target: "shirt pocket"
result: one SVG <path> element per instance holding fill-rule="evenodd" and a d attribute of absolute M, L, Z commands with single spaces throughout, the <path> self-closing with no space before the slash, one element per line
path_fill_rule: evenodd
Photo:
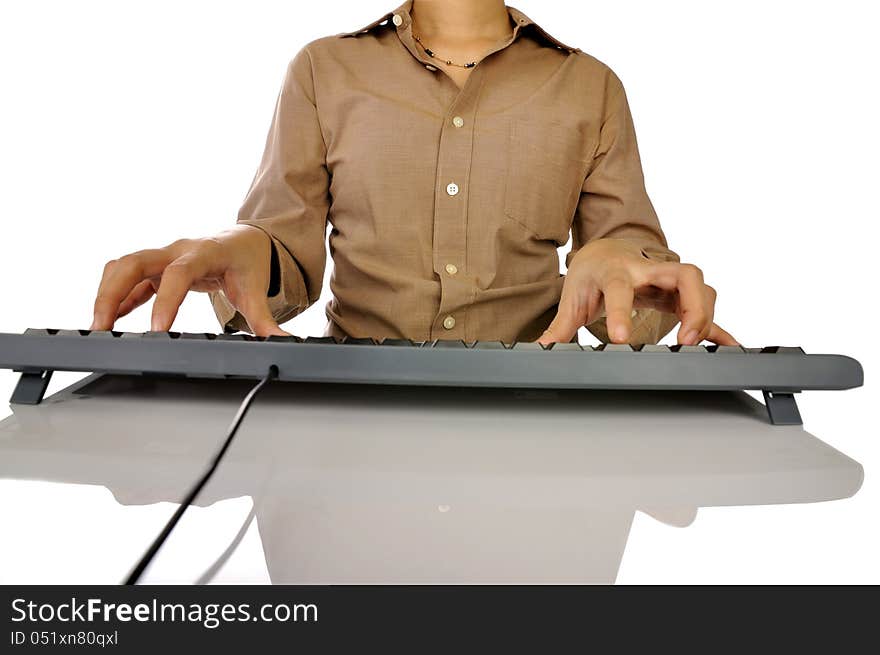
<path fill-rule="evenodd" d="M 560 123 L 521 118 L 511 120 L 508 144 L 508 163 L 505 186 L 504 210 L 507 217 L 519 223 L 540 239 L 549 239 L 564 244 L 567 240 L 590 160 L 581 133 L 574 127 Z"/>

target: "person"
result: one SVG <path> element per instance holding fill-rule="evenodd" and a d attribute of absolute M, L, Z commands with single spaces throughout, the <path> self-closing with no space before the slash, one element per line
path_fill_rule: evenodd
<path fill-rule="evenodd" d="M 233 227 L 211 237 L 179 240 L 165 247 L 128 254 L 105 265 L 94 307 L 93 330 L 111 330 L 116 320 L 154 297 L 151 330 L 169 331 L 188 291 L 207 291 L 223 329 L 250 331 L 261 336 L 287 334 L 279 326 L 318 300 L 324 275 L 326 227 L 330 224 L 329 247 L 333 260 L 327 334 L 337 337 L 534 341 L 544 344 L 573 340 L 583 325 L 605 343 L 656 343 L 678 323 L 677 342 L 689 346 L 705 341 L 736 346 L 736 340 L 713 321 L 716 293 L 695 265 L 685 263 L 669 248 L 646 189 L 630 110 L 622 83 L 609 66 L 553 37 L 523 13 L 499 0 L 410 0 L 361 29 L 321 38 L 304 45 L 289 64 L 267 139 L 263 158 Z M 572 237 L 565 276 L 559 273 L 558 251 Z"/>

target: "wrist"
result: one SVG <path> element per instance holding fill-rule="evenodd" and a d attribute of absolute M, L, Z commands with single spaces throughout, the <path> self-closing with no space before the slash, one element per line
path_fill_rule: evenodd
<path fill-rule="evenodd" d="M 237 224 L 215 235 L 214 240 L 238 249 L 257 250 L 261 250 L 268 252 L 269 244 L 271 244 L 271 239 L 267 233 L 259 227 L 243 224 Z"/>
<path fill-rule="evenodd" d="M 619 238 L 601 238 L 589 242 L 582 247 L 580 249 L 575 256 L 576 259 L 590 259 L 610 257 L 611 258 L 623 258 L 634 257 L 640 259 L 649 258 L 640 245 L 631 240 Z"/>
<path fill-rule="evenodd" d="M 260 227 L 246 224 L 238 224 L 232 228 L 232 232 L 237 232 L 237 236 L 232 238 L 238 238 L 247 243 L 249 251 L 255 253 L 251 255 L 262 265 L 268 263 L 268 278 L 266 296 L 271 297 L 275 296 L 281 291 L 281 273 L 278 252 L 272 237 Z"/>

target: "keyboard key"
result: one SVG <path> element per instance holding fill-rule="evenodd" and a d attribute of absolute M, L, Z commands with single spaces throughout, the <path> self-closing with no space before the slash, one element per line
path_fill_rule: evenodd
<path fill-rule="evenodd" d="M 320 337 L 306 337 L 303 341 L 303 343 L 310 344 L 338 344 L 337 340 L 331 336 L 324 336 Z"/>
<path fill-rule="evenodd" d="M 666 353 L 671 352 L 670 347 L 666 345 L 658 344 L 644 344 L 639 350 L 639 352 Z"/>
<path fill-rule="evenodd" d="M 178 339 L 182 334 L 178 332 L 151 331 L 143 333 L 142 337 L 148 339 L 161 339 L 159 340 Z"/>
<path fill-rule="evenodd" d="M 416 347 L 421 346 L 421 342 L 416 343 L 411 340 L 407 339 L 391 338 L 386 338 L 380 344 L 384 346 L 399 347 Z"/>
<path fill-rule="evenodd" d="M 692 345 L 676 344 L 670 347 L 671 352 L 693 353 L 704 352 L 709 352 L 705 346 L 699 345 L 694 346 Z"/>
<path fill-rule="evenodd" d="M 343 337 L 340 341 L 341 344 L 348 345 L 377 345 L 376 341 L 371 338 L 363 338 Z"/>
<path fill-rule="evenodd" d="M 542 344 L 535 342 L 518 342 L 512 345 L 512 349 L 518 351 L 539 351 L 548 350 Z"/>
<path fill-rule="evenodd" d="M 509 346 L 499 341 L 478 341 L 473 344 L 472 348 L 479 350 L 504 350 L 509 349 Z"/>
<path fill-rule="evenodd" d="M 606 344 L 602 344 L 600 347 L 603 352 L 634 352 L 633 346 L 629 344 L 613 344 L 610 343 Z"/>
<path fill-rule="evenodd" d="M 93 331 L 90 331 L 89 336 L 92 338 L 117 338 L 123 334 L 122 332 L 102 330 L 97 330 Z"/>
<path fill-rule="evenodd" d="M 720 345 L 714 347 L 714 352 L 721 354 L 743 354 L 747 351 L 741 346 L 732 346 Z"/>
<path fill-rule="evenodd" d="M 559 342 L 557 343 L 551 344 L 547 347 L 555 351 L 573 351 L 582 352 L 583 349 L 579 343 L 573 342 Z"/>
<path fill-rule="evenodd" d="M 88 336 L 89 330 L 66 330 L 56 330 L 56 334 L 60 336 L 70 336 L 75 337 L 84 336 Z"/>
<path fill-rule="evenodd" d="M 460 340 L 436 340 L 432 342 L 426 342 L 425 346 L 435 348 L 451 348 L 464 349 L 469 347 L 464 341 Z"/>
<path fill-rule="evenodd" d="M 215 340 L 221 341 L 238 342 L 254 342 L 261 341 L 264 339 L 250 334 L 240 333 L 229 334 L 225 333 L 223 334 L 218 334 Z"/>

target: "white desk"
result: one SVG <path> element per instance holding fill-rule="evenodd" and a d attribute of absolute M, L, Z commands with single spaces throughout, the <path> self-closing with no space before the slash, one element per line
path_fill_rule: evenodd
<path fill-rule="evenodd" d="M 860 489 L 863 467 L 797 426 L 770 426 L 764 407 L 745 393 L 643 393 L 399 388 L 275 383 L 258 397 L 219 470 L 198 500 L 200 506 L 243 496 L 251 497 L 265 560 L 246 570 L 266 570 L 275 583 L 610 582 L 615 579 L 636 509 L 673 524 L 687 526 L 701 506 L 803 503 L 845 498 Z M 62 520 L 71 508 L 29 507 L 36 488 L 25 480 L 106 487 L 123 506 L 179 500 L 222 440 L 229 421 L 252 382 L 180 380 L 92 376 L 33 407 L 15 406 L 13 415 L 0 423 L 0 525 L 8 526 L 0 552 L 0 582 L 51 582 L 62 573 L 79 582 L 114 582 L 124 577 L 170 512 L 152 515 L 147 526 L 114 530 L 99 518 L 110 515 L 106 497 L 76 505 L 81 533 L 68 532 L 50 557 L 21 555 L 48 552 L 31 528 Z M 185 528 L 186 516 L 178 529 L 188 542 L 173 534 L 145 580 L 185 583 L 199 578 L 225 581 L 223 562 L 235 556 L 238 537 L 229 544 Z M 199 562 L 191 568 L 161 567 L 184 548 Z M 248 525 L 238 517 L 225 533 L 242 537 Z M 11 542 L 17 557 L 3 556 Z M 216 567 L 211 561 L 226 549 Z"/>

